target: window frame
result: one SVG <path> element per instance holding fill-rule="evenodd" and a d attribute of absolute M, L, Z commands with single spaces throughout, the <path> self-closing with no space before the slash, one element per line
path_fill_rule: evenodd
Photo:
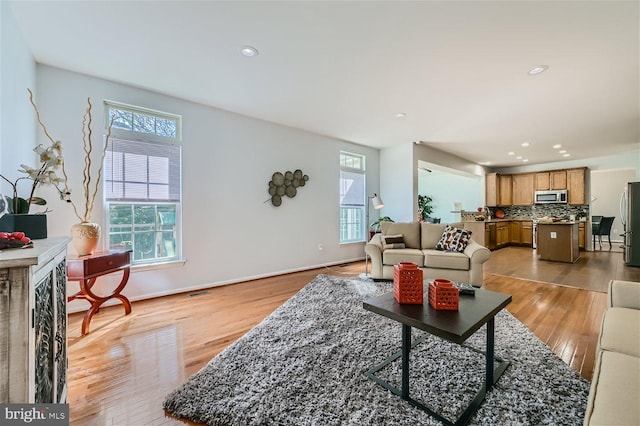
<path fill-rule="evenodd" d="M 339 175 L 340 197 L 343 197 L 342 187 L 343 183 L 342 172 L 362 175 L 362 205 L 343 206 L 341 199 L 339 202 L 339 244 L 349 244 L 367 242 L 367 231 L 368 227 L 365 222 L 367 221 L 366 214 L 367 203 L 366 188 L 366 155 L 354 153 L 344 150 L 340 150 L 339 155 L 340 177 Z M 359 234 L 358 238 L 348 239 L 343 239 L 343 211 L 350 209 L 359 211 L 361 218 Z M 349 156 L 360 161 L 359 167 L 353 167 L 353 162 L 352 165 L 343 164 L 343 156 Z"/>
<path fill-rule="evenodd" d="M 161 201 L 121 200 L 107 199 L 107 183 L 106 172 L 103 182 L 103 189 L 104 229 L 106 230 L 103 245 L 107 250 L 111 249 L 111 206 L 124 205 L 131 205 L 133 210 L 137 206 L 155 206 L 155 220 L 153 224 L 154 233 L 160 232 L 164 234 L 168 230 L 156 229 L 159 225 L 158 212 L 158 206 L 169 205 L 175 206 L 175 227 L 174 231 L 175 239 L 175 255 L 167 257 L 156 257 L 148 259 L 136 259 L 132 256 L 131 266 L 137 269 L 172 263 L 184 263 L 182 248 L 183 226 L 182 221 L 183 185 L 182 148 L 182 116 L 163 112 L 113 101 L 106 100 L 103 102 L 104 110 L 105 134 L 110 124 L 110 113 L 112 108 L 132 113 L 139 113 L 155 117 L 174 121 L 176 126 L 176 137 L 169 137 L 152 133 L 116 128 L 112 128 L 110 138 L 139 143 L 145 143 L 177 146 L 180 148 L 179 201 Z M 131 233 L 133 239 L 135 235 L 135 219 L 132 212 L 131 223 Z M 106 171 L 106 163 L 102 165 Z M 134 248 L 133 242 L 129 248 Z"/>
<path fill-rule="evenodd" d="M 154 142 L 167 142 L 181 144 L 182 140 L 182 118 L 181 116 L 147 108 L 135 106 L 119 102 L 108 100 L 104 100 L 104 115 L 105 130 L 107 129 L 111 120 L 110 115 L 110 111 L 112 108 L 132 113 L 138 113 L 153 116 L 175 122 L 176 124 L 176 137 L 169 137 L 153 133 L 141 132 L 134 130 L 128 130 L 115 127 L 112 127 L 111 134 L 113 137 L 121 139 L 132 139 L 131 135 L 135 135 L 135 140 Z"/>

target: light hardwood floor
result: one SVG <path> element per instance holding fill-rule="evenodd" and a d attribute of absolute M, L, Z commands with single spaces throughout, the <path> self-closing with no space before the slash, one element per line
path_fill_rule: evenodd
<path fill-rule="evenodd" d="M 364 268 L 364 261 L 346 265 L 302 272 L 209 289 L 198 294 L 181 294 L 133 303 L 133 313 L 125 317 L 122 306 L 104 308 L 93 318 L 90 335 L 82 337 L 80 333 L 82 314 L 72 314 L 69 318 L 69 396 L 71 425 L 137 425 L 182 424 L 186 423 L 166 415 L 161 407 L 165 396 L 205 365 L 214 356 L 257 324 L 319 273 L 356 277 Z M 527 258 L 518 250 L 502 250 L 494 252 L 491 261 L 505 267 L 492 266 L 493 273 L 485 273 L 485 289 L 511 294 L 514 300 L 507 308 L 569 365 L 589 380 L 592 376 L 596 345 L 600 322 L 606 305 L 606 293 L 547 283 L 535 276 L 528 280 L 510 276 L 508 270 L 517 258 Z M 587 262 L 582 268 L 590 269 L 595 284 L 598 262 Z M 529 269 L 544 273 L 540 266 L 529 265 Z"/>

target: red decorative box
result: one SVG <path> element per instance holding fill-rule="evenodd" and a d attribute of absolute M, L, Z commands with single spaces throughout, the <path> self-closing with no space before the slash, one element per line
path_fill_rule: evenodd
<path fill-rule="evenodd" d="M 403 304 L 423 304 L 423 271 L 419 269 L 417 264 L 409 262 L 402 262 L 394 266 L 394 281 L 393 286 L 394 292 L 394 296 L 397 302 Z"/>
<path fill-rule="evenodd" d="M 437 310 L 453 310 L 457 311 L 459 308 L 459 291 L 450 280 L 442 279 L 435 279 L 429 283 L 428 297 L 430 306 Z"/>

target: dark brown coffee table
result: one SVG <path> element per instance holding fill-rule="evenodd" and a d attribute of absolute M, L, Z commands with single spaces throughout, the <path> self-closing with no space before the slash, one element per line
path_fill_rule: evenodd
<path fill-rule="evenodd" d="M 421 410 L 447 425 L 464 425 L 469 421 L 484 399 L 487 393 L 497 381 L 509 365 L 509 361 L 494 356 L 494 316 L 513 300 L 510 295 L 479 289 L 475 289 L 475 295 L 460 295 L 458 311 L 445 311 L 432 309 L 428 303 L 428 295 L 425 290 L 424 305 L 399 304 L 394 298 L 393 292 L 365 300 L 362 307 L 368 310 L 400 322 L 402 326 L 402 349 L 366 372 L 366 376 Z M 472 401 L 455 422 L 451 422 L 422 403 L 411 398 L 409 391 L 409 351 L 423 340 L 411 343 L 411 327 L 417 328 L 444 339 L 461 345 L 484 324 L 487 324 L 486 345 L 486 352 L 481 352 L 469 347 L 468 348 L 486 355 L 485 382 Z M 377 377 L 376 373 L 402 356 L 402 377 L 400 389 Z M 494 359 L 499 362 L 494 370 Z"/>

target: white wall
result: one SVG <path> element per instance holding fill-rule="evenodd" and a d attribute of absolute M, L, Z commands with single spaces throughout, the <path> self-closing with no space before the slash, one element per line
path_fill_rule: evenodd
<path fill-rule="evenodd" d="M 381 150 L 380 155 L 380 194 L 385 206 L 379 211 L 380 215 L 391 217 L 396 222 L 410 222 L 417 219 L 417 168 L 413 158 L 413 144 L 408 143 Z"/>
<path fill-rule="evenodd" d="M 38 103 L 43 120 L 54 137 L 62 141 L 73 190 L 80 195 L 82 151 L 80 125 L 87 97 L 91 97 L 94 105 L 94 121 L 103 124 L 103 100 L 107 99 L 176 114 L 183 115 L 183 254 L 187 261 L 184 266 L 133 272 L 124 293 L 135 299 L 238 281 L 328 264 L 364 258 L 363 244 L 339 245 L 339 150 L 367 155 L 367 187 L 370 192 L 379 192 L 379 150 L 361 146 L 127 86 L 50 67 L 38 65 L 37 69 Z M 280 208 L 272 206 L 267 191 L 272 174 L 300 168 L 311 178 L 295 198 L 285 198 Z M 77 221 L 68 205 L 55 200 L 55 194 L 48 197 L 53 201 L 48 222 L 50 236 L 68 235 L 70 228 Z M 95 222 L 105 224 L 99 207 L 91 218 Z M 80 302 L 70 310 L 86 309 L 86 305 Z M 100 284 L 113 286 L 115 277 Z M 323 252 L 317 249 L 318 244 L 325 246 Z M 39 134 L 38 139 L 44 144 L 44 136 Z M 93 131 L 101 132 L 98 125 Z"/>
<path fill-rule="evenodd" d="M 610 216 L 615 217 L 611 232 L 611 241 L 623 241 L 621 236 L 623 229 L 620 216 L 619 207 L 620 198 L 623 191 L 626 187 L 626 183 L 636 181 L 636 170 L 632 169 L 615 169 L 613 170 L 597 170 L 591 171 L 591 204 L 590 211 L 591 215 Z"/>
<path fill-rule="evenodd" d="M 456 203 L 460 203 L 463 210 L 470 211 L 476 211 L 478 207 L 484 207 L 484 199 L 485 185 L 483 176 L 468 175 L 458 174 L 433 168 L 431 173 L 420 169 L 418 171 L 419 180 L 418 185 L 418 193 L 422 195 L 428 195 L 432 197 L 434 210 L 431 217 L 441 218 L 441 223 L 451 223 L 460 221 L 461 217 L 460 213 L 453 213 Z"/>
<path fill-rule="evenodd" d="M 36 134 L 36 128 L 33 111 L 29 102 L 27 88 L 35 89 L 36 81 L 36 66 L 33 58 L 14 19 L 8 2 L 0 1 L 0 49 L 1 53 L 0 74 L 0 173 L 12 181 L 23 175 L 17 171 L 21 163 L 33 163 L 37 155 L 32 151 L 35 146 Z M 0 187 L 4 195 L 11 195 L 11 186 L 0 179 Z M 28 182 L 20 186 L 25 192 L 29 190 Z"/>
<path fill-rule="evenodd" d="M 441 182 L 442 188 L 437 190 L 437 198 L 443 198 L 439 201 L 434 200 L 437 208 L 434 212 L 434 217 L 441 215 L 442 222 L 452 222 L 460 219 L 454 214 L 450 213 L 453 209 L 453 202 L 462 201 L 465 209 L 474 210 L 483 204 L 484 196 L 484 182 L 483 178 L 485 171 L 483 167 L 461 158 L 418 143 L 409 143 L 383 149 L 380 154 L 380 177 L 381 195 L 386 203 L 380 214 L 389 216 L 396 221 L 413 221 L 418 220 L 417 194 L 434 196 L 429 189 L 423 189 L 423 183 L 428 188 L 431 184 L 425 184 L 424 177 L 421 185 L 418 167 L 419 163 L 427 163 L 435 165 L 442 171 L 446 171 L 455 175 L 452 179 L 445 179 Z M 473 187 L 468 187 L 471 181 Z"/>

